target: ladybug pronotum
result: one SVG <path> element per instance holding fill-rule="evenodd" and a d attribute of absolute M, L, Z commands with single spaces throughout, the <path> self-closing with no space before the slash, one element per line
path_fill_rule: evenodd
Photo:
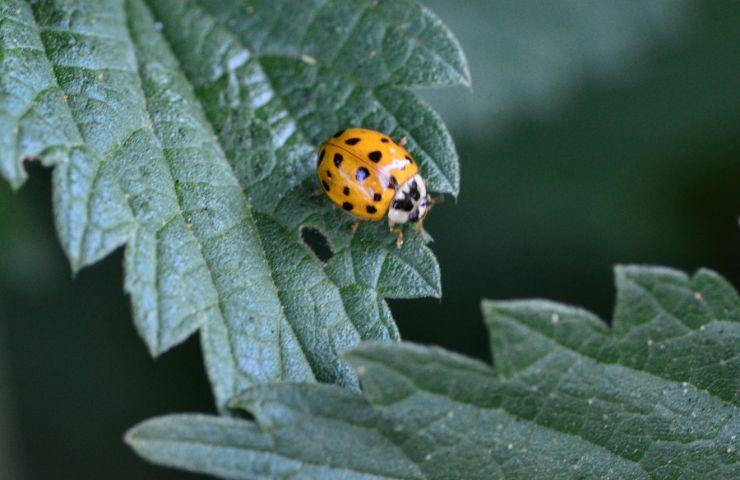
<path fill-rule="evenodd" d="M 387 215 L 389 228 L 397 234 L 396 244 L 400 248 L 403 242 L 403 232 L 395 225 L 418 221 L 417 227 L 421 232 L 423 221 L 431 206 L 433 200 L 427 194 L 426 186 L 416 163 L 403 145 L 405 141 L 398 143 L 386 135 L 372 130 L 356 128 L 339 131 L 319 148 L 317 160 L 317 175 L 323 190 L 333 203 L 358 219 L 353 228 L 363 221 L 379 221 Z"/>

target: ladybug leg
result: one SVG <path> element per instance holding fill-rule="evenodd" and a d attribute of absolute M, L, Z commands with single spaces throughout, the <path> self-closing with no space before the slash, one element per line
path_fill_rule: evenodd
<path fill-rule="evenodd" d="M 422 218 L 422 222 L 431 211 L 435 204 L 440 203 L 444 203 L 444 197 L 442 196 L 436 199 L 430 195 L 427 195 L 427 209 L 424 215 L 424 218 Z"/>
<path fill-rule="evenodd" d="M 324 190 L 320 188 L 311 193 L 311 197 L 319 197 L 324 194 Z"/>
<path fill-rule="evenodd" d="M 408 139 L 407 136 L 403 136 L 398 143 L 401 147 L 403 147 L 408 143 Z"/>
<path fill-rule="evenodd" d="M 392 227 L 391 229 L 395 234 L 396 232 L 396 246 L 399 250 L 401 248 L 404 242 L 404 237 L 403 232 L 401 228 L 396 226 L 397 227 Z"/>
<path fill-rule="evenodd" d="M 427 208 L 424 214 L 417 222 L 416 226 L 417 230 L 420 234 L 424 233 L 423 223 L 427 215 L 429 214 L 436 202 L 434 198 L 427 194 L 426 200 L 427 198 Z"/>
<path fill-rule="evenodd" d="M 430 204 L 441 204 L 445 203 L 445 198 L 444 194 L 438 194 L 440 195 L 436 197 L 428 196 L 428 201 L 429 199 Z"/>
<path fill-rule="evenodd" d="M 357 231 L 362 222 L 362 220 L 358 219 L 353 223 L 351 228 L 353 235 Z"/>
<path fill-rule="evenodd" d="M 390 230 L 396 234 L 396 245 L 399 250 L 402 246 L 404 242 L 404 237 L 403 232 L 401 228 L 397 226 L 389 219 L 388 223 L 389 225 Z"/>

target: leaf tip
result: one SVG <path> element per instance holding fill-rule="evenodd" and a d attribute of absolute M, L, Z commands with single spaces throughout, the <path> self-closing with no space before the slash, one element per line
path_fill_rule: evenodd
<path fill-rule="evenodd" d="M 25 183 L 27 178 L 24 174 L 23 176 L 15 177 L 14 178 L 6 177 L 5 176 L 6 180 L 14 193 L 18 192 Z"/>
<path fill-rule="evenodd" d="M 515 300 L 501 300 L 483 299 L 480 304 L 481 312 L 484 318 L 484 322 L 489 328 L 489 329 L 497 325 L 501 322 L 501 317 L 508 314 L 515 315 L 520 309 L 537 308 L 542 300 L 535 299 Z"/>
<path fill-rule="evenodd" d="M 419 4 L 423 15 L 431 19 L 433 24 L 438 28 L 442 36 L 448 45 L 450 56 L 446 58 L 447 64 L 455 74 L 450 76 L 440 84 L 454 85 L 462 85 L 469 88 L 471 85 L 471 76 L 466 56 L 462 47 L 457 37 L 443 21 L 428 6 Z"/>
<path fill-rule="evenodd" d="M 375 341 L 364 341 L 350 349 L 344 351 L 340 354 L 343 360 L 347 362 L 354 369 L 361 380 L 368 372 L 368 363 L 372 363 L 388 356 L 392 349 L 398 349 L 398 351 L 407 351 L 415 346 L 407 342 L 401 343 L 386 341 Z"/>
<path fill-rule="evenodd" d="M 484 321 L 488 326 L 492 322 L 492 318 L 496 310 L 496 302 L 493 300 L 483 298 L 480 303 L 480 309 L 484 319 Z"/>
<path fill-rule="evenodd" d="M 470 71 L 468 62 L 465 53 L 461 48 L 461 57 L 462 62 L 461 69 L 461 85 L 472 91 L 472 79 Z"/>
<path fill-rule="evenodd" d="M 129 428 L 125 431 L 122 437 L 123 442 L 139 456 L 144 456 L 142 449 L 142 445 L 140 433 L 142 430 L 146 430 L 151 423 L 156 421 L 156 419 L 149 419 L 140 422 Z"/>
<path fill-rule="evenodd" d="M 693 278 L 697 279 L 698 278 L 711 278 L 712 280 L 726 282 L 725 278 L 714 270 L 702 267 L 700 268 L 694 273 Z"/>
<path fill-rule="evenodd" d="M 133 320 L 137 331 L 144 344 L 145 344 L 148 352 L 153 359 L 156 359 L 168 349 L 164 346 L 163 346 L 158 336 L 156 329 L 152 329 L 142 317 L 140 313 L 134 310 Z M 131 295 L 133 293 L 127 292 Z"/>
<path fill-rule="evenodd" d="M 66 254 L 69 261 L 71 279 L 75 280 L 80 271 L 86 267 L 89 263 L 84 262 L 81 258 L 77 253 L 67 249 L 65 249 Z"/>
<path fill-rule="evenodd" d="M 151 342 L 145 339 L 145 343 L 148 351 L 151 357 L 156 360 L 158 357 L 166 351 L 166 349 L 164 349 L 158 344 L 154 342 Z"/>
<path fill-rule="evenodd" d="M 430 296 L 431 298 L 440 299 L 442 298 L 442 288 L 440 279 L 438 277 L 437 281 L 430 285 Z"/>
<path fill-rule="evenodd" d="M 460 181 L 459 168 L 458 171 L 454 178 L 449 181 L 448 186 L 444 190 L 439 191 L 443 195 L 448 195 L 452 196 L 455 201 L 457 201 L 459 195 L 460 187 Z M 456 160 L 459 164 L 459 157 L 455 151 Z"/>
<path fill-rule="evenodd" d="M 122 438 L 124 443 L 130 447 L 135 450 L 136 448 L 135 444 L 136 440 L 135 438 L 138 428 L 138 424 L 125 431 Z"/>

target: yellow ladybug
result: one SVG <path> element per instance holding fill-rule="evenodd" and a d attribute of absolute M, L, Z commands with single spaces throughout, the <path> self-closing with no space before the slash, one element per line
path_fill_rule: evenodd
<path fill-rule="evenodd" d="M 403 242 L 403 232 L 395 225 L 418 221 L 417 228 L 422 232 L 422 223 L 432 204 L 432 198 L 428 196 L 425 183 L 414 160 L 404 147 L 405 139 L 398 143 L 388 136 L 376 131 L 358 128 L 339 131 L 319 148 L 317 160 L 317 174 L 324 192 L 334 204 L 342 208 L 358 219 L 353 227 L 355 230 L 361 221 L 378 221 L 388 214 L 388 227 L 397 234 L 396 244 L 400 248 Z"/>

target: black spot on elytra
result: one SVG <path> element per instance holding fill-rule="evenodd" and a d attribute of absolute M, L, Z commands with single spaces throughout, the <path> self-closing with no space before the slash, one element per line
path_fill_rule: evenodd
<path fill-rule="evenodd" d="M 359 138 L 354 137 L 346 140 L 345 139 L 345 144 L 350 145 L 355 145 L 360 142 L 361 139 Z"/>
<path fill-rule="evenodd" d="M 348 196 L 350 194 L 350 190 L 349 187 L 345 186 L 343 189 L 343 192 L 345 196 Z"/>
<path fill-rule="evenodd" d="M 398 188 L 398 182 L 396 178 L 392 175 L 391 174 L 387 182 L 386 187 L 389 188 L 394 189 L 394 190 Z"/>
<path fill-rule="evenodd" d="M 322 161 L 324 157 L 325 153 L 325 150 L 323 149 L 322 148 L 318 156 L 317 163 L 317 167 L 319 166 Z"/>
<path fill-rule="evenodd" d="M 382 199 L 382 194 L 378 193 L 374 193 L 373 198 L 374 201 L 377 202 L 381 201 Z"/>
<path fill-rule="evenodd" d="M 330 187 L 326 181 L 322 181 L 322 185 L 327 193 L 330 189 Z"/>
<path fill-rule="evenodd" d="M 409 163 L 413 163 L 413 159 L 408 155 L 406 155 L 405 158 Z"/>
<path fill-rule="evenodd" d="M 327 169 L 326 172 L 326 174 L 328 178 L 332 178 L 332 176 L 331 171 Z"/>
<path fill-rule="evenodd" d="M 333 137 L 336 138 L 340 137 L 345 131 L 344 129 L 342 130 L 341 130 L 336 133 L 335 133 Z"/>
<path fill-rule="evenodd" d="M 404 198 L 402 199 L 397 199 L 393 201 L 392 206 L 394 209 L 398 209 L 403 210 L 409 212 L 413 209 L 413 202 L 408 198 Z"/>
<path fill-rule="evenodd" d="M 387 138 L 383 137 L 382 139 L 381 137 L 381 142 L 384 143 L 388 143 L 391 141 Z"/>
<path fill-rule="evenodd" d="M 378 163 L 382 158 L 382 153 L 379 151 L 373 151 L 368 154 L 368 156 L 373 162 Z"/>
<path fill-rule="evenodd" d="M 343 160 L 343 156 L 341 154 L 337 153 L 334 156 L 334 163 L 337 168 L 339 168 Z"/>
<path fill-rule="evenodd" d="M 371 205 L 367 205 L 366 208 L 367 213 L 372 214 L 376 213 L 377 211 L 376 207 L 375 207 Z"/>
<path fill-rule="evenodd" d="M 356 174 L 356 180 L 361 182 L 365 180 L 368 176 L 369 177 L 370 173 L 368 169 L 364 167 L 361 167 L 357 169 Z"/>
<path fill-rule="evenodd" d="M 354 210 L 352 209 L 354 208 L 353 206 L 350 202 L 344 202 L 342 206 L 342 208 L 348 211 Z"/>

